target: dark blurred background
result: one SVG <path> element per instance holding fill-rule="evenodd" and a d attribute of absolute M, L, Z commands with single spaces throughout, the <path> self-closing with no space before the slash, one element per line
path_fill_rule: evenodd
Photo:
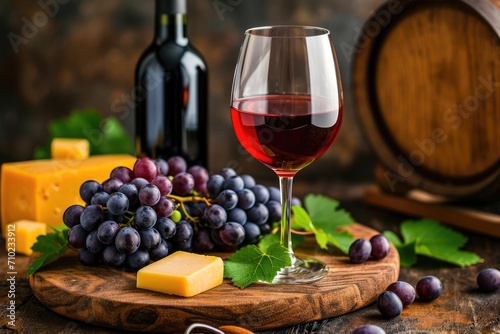
<path fill-rule="evenodd" d="M 32 1 L 2 0 L 0 7 L 0 34 L 2 38 L 0 45 L 0 162 L 27 160 L 32 159 L 34 148 L 47 143 L 49 137 L 48 122 L 52 119 L 66 116 L 74 109 L 95 108 L 106 117 L 114 114 L 112 105 L 128 103 L 134 84 L 134 67 L 141 53 L 152 40 L 153 28 L 154 0 L 52 0 Z M 375 159 L 365 142 L 352 109 L 350 82 L 351 48 L 365 20 L 384 1 L 380 0 L 188 0 L 188 34 L 192 42 L 206 58 L 210 72 L 210 110 L 209 165 L 212 173 L 226 166 L 263 178 L 274 178 L 273 173 L 250 157 L 240 146 L 232 131 L 228 106 L 233 72 L 243 34 L 246 29 L 255 26 L 277 24 L 299 24 L 321 26 L 330 29 L 335 44 L 343 81 L 346 117 L 338 140 L 322 158 L 299 173 L 297 177 L 303 180 L 316 178 L 337 179 L 349 182 L 370 180 Z M 133 114 L 122 114 L 116 114 L 128 132 L 133 135 Z M 8 37 L 22 36 L 14 47 Z M 36 28 L 28 30 L 30 24 Z"/>

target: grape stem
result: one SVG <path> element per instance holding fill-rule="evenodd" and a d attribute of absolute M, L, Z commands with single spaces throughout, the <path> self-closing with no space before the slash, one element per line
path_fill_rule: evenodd
<path fill-rule="evenodd" d="M 185 207 L 185 203 L 188 202 L 204 202 L 208 206 L 212 205 L 208 199 L 204 197 L 198 196 L 193 196 L 183 197 L 170 194 L 167 197 L 177 201 L 179 204 L 183 212 L 187 219 L 191 221 L 196 223 L 200 221 L 200 219 L 196 217 L 191 216 L 187 211 Z"/>
<path fill-rule="evenodd" d="M 302 235 L 314 235 L 314 232 L 312 231 L 301 231 L 293 229 L 291 229 L 291 231 L 293 234 Z"/>

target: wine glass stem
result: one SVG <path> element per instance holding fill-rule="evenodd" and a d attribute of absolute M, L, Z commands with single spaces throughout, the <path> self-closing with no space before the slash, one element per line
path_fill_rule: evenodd
<path fill-rule="evenodd" d="M 291 212 L 292 190 L 293 177 L 283 177 L 279 176 L 280 188 L 281 199 L 282 207 L 282 211 L 280 241 L 281 245 L 287 248 L 293 261 L 293 252 L 291 235 Z"/>

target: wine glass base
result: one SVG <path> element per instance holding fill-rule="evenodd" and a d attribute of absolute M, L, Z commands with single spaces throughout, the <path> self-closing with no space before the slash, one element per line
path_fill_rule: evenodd
<path fill-rule="evenodd" d="M 312 283 L 317 281 L 323 278 L 327 275 L 329 267 L 323 262 L 313 258 L 298 258 L 293 255 L 292 262 L 293 262 L 292 266 L 286 267 L 281 270 L 276 276 L 273 280 L 272 284 L 297 284 Z"/>

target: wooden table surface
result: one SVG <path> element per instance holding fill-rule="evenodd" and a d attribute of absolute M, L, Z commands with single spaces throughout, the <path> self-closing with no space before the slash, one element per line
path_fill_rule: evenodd
<path fill-rule="evenodd" d="M 389 333 L 500 333 L 500 291 L 487 294 L 479 291 L 476 284 L 477 273 L 484 268 L 492 267 L 500 269 L 500 239 L 461 230 L 469 239 L 464 249 L 478 253 L 484 259 L 483 263 L 465 268 L 461 268 L 422 258 L 413 268 L 401 268 L 399 279 L 415 285 L 420 278 L 427 275 L 435 275 L 443 281 L 444 290 L 441 297 L 430 303 L 415 302 L 403 311 L 400 316 L 389 320 L 381 317 L 374 304 L 353 312 L 333 318 L 259 333 L 263 334 L 342 333 L 349 333 L 355 328 L 363 324 L 376 324 Z M 16 254 L 15 297 L 16 304 L 15 319 L 15 327 L 9 325 L 8 311 L 5 306 L 0 309 L 0 333 L 87 333 L 108 334 L 123 333 L 121 331 L 98 327 L 66 318 L 51 311 L 38 301 L 31 291 L 25 274 L 29 257 Z M 379 231 L 390 230 L 397 232 L 399 223 L 408 217 L 365 205 L 361 199 L 359 186 L 351 189 L 346 193 L 334 193 L 325 187 L 318 192 L 341 200 L 343 207 L 349 211 L 357 221 Z M 0 304 L 5 305 L 10 302 L 7 260 L 3 238 L 0 247 L 1 287 Z"/>

